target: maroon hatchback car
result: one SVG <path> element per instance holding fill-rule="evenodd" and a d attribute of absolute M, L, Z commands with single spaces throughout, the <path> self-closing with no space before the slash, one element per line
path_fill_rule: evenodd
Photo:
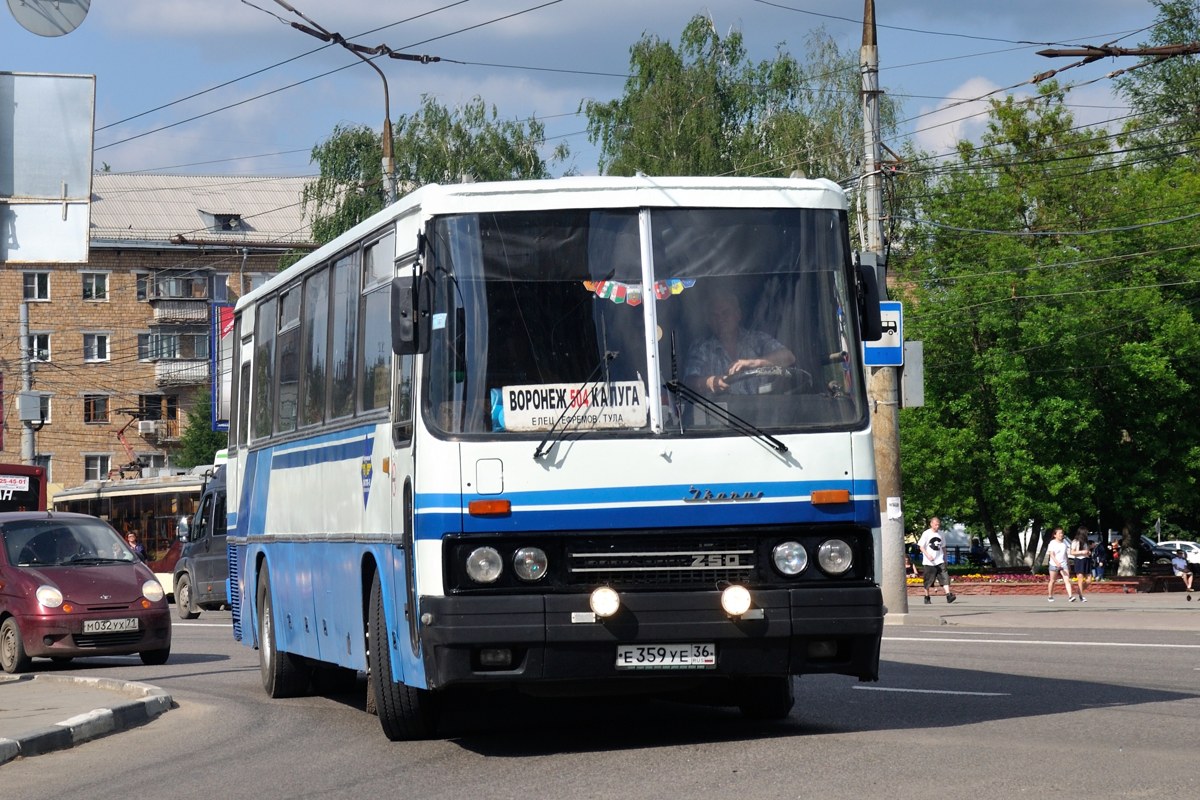
<path fill-rule="evenodd" d="M 138 653 L 145 664 L 164 664 L 170 655 L 171 623 L 164 590 L 148 567 L 126 545 L 118 533 L 104 521 L 89 515 L 40 511 L 0 513 L 0 668 L 9 673 L 25 671 L 34 657 L 47 657 L 63 663 L 77 657 Z"/>

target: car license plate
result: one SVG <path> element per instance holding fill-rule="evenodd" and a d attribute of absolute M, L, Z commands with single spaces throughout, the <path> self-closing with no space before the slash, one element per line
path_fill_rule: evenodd
<path fill-rule="evenodd" d="M 616 656 L 616 668 L 621 669 L 664 669 L 681 668 L 702 669 L 716 667 L 716 649 L 714 643 L 689 643 L 687 644 L 656 644 L 618 645 Z"/>
<path fill-rule="evenodd" d="M 113 619 L 85 620 L 83 623 L 83 633 L 88 634 L 121 632 L 134 631 L 138 630 L 138 620 L 135 618 L 124 618 L 122 619 Z"/>

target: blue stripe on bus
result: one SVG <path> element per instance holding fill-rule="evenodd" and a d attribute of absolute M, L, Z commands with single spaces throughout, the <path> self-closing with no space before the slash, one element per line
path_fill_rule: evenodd
<path fill-rule="evenodd" d="M 375 425 L 359 427 L 345 431 L 313 437 L 273 449 L 271 464 L 272 469 L 290 469 L 337 461 L 360 459 L 365 455 L 369 457 L 373 451 L 375 432 Z"/>
<path fill-rule="evenodd" d="M 543 506 L 620 503 L 625 504 L 675 502 L 695 496 L 693 489 L 739 494 L 763 492 L 766 498 L 773 499 L 784 497 L 809 497 L 814 490 L 847 490 L 852 497 L 875 496 L 878 491 L 875 481 L 831 480 L 739 483 L 731 481 L 718 484 L 674 484 L 530 491 L 509 491 L 501 495 L 468 495 L 464 497 L 458 493 L 418 493 L 415 500 L 417 508 L 465 507 L 471 500 L 486 500 L 507 499 L 514 505 Z M 708 503 L 721 501 L 703 501 Z"/>
<path fill-rule="evenodd" d="M 467 532 L 505 532 L 608 529 L 670 528 L 694 526 L 746 526 L 776 524 L 856 523 L 871 527 L 879 526 L 878 502 L 872 498 L 832 507 L 816 506 L 806 501 L 771 503 L 699 503 L 692 505 L 618 507 L 614 508 L 563 508 L 550 510 L 516 511 L 506 516 L 472 517 L 464 513 L 444 510 L 417 512 L 415 519 L 415 536 L 421 540 L 438 540 L 448 533 Z"/>

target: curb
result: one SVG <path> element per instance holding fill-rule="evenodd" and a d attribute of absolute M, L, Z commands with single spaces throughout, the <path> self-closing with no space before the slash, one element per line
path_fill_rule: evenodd
<path fill-rule="evenodd" d="M 28 733 L 16 739 L 0 737 L 0 765 L 18 757 L 28 757 L 75 746 L 86 741 L 149 722 L 173 707 L 173 698 L 161 689 L 149 684 L 106 678 L 99 678 L 41 675 L 0 676 L 0 682 L 33 681 L 76 685 L 128 695 L 135 699 L 105 708 L 98 708 Z"/>

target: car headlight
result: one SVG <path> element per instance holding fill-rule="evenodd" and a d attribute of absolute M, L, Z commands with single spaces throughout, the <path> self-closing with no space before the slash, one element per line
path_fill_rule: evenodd
<path fill-rule="evenodd" d="M 808 553 L 800 543 L 793 541 L 788 541 L 776 545 L 772 552 L 773 563 L 778 571 L 785 576 L 793 576 L 798 575 L 806 569 L 808 561 Z"/>
<path fill-rule="evenodd" d="M 831 539 L 822 543 L 818 549 L 818 562 L 821 569 L 829 575 L 841 575 L 850 569 L 853 563 L 853 554 L 852 549 L 848 543 L 840 539 Z"/>
<path fill-rule="evenodd" d="M 157 602 L 163 599 L 165 595 L 164 589 L 156 579 L 151 579 L 144 582 L 142 586 L 142 593 L 145 598 L 153 602 Z"/>
<path fill-rule="evenodd" d="M 50 585 L 40 585 L 36 591 L 36 598 L 41 606 L 49 608 L 56 608 L 62 605 L 64 600 L 62 593 L 58 588 Z"/>
<path fill-rule="evenodd" d="M 522 580 L 531 582 L 539 580 L 546 574 L 548 559 L 544 551 L 536 547 L 523 547 L 514 552 L 513 563 L 515 574 Z"/>
<path fill-rule="evenodd" d="M 476 548 L 468 556 L 466 562 L 466 571 L 469 578 L 476 583 L 492 583 L 498 579 L 503 569 L 503 561 L 497 550 L 489 546 Z"/>

